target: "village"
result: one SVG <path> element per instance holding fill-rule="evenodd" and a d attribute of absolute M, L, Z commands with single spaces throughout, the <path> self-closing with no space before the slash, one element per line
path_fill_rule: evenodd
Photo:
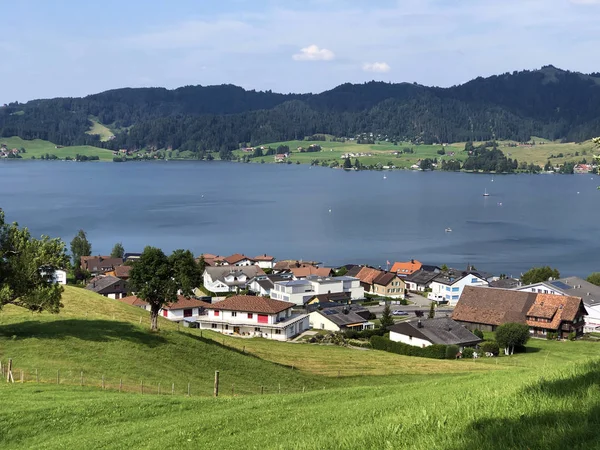
<path fill-rule="evenodd" d="M 525 285 L 518 279 L 492 275 L 469 265 L 463 269 L 424 264 L 414 259 L 389 263 L 387 270 L 363 265 L 349 264 L 337 268 L 325 267 L 317 261 L 287 260 L 277 261 L 275 257 L 266 254 L 250 257 L 240 253 L 227 256 L 203 254 L 195 260 L 203 267 L 202 282 L 192 297 L 178 296 L 178 302 L 164 304 L 158 315 L 182 325 L 241 338 L 255 337 L 280 341 L 317 342 L 337 334 L 356 339 L 354 343 L 360 346 L 359 339 L 385 335 L 391 342 L 422 349 L 432 346 L 458 347 L 460 355 L 476 356 L 485 332 L 494 332 L 503 325 L 516 323 L 527 327 L 531 338 L 572 340 L 600 331 L 600 287 L 578 277 L 553 278 Z M 129 273 L 141 253 L 125 253 L 121 259 L 108 256 L 81 256 L 81 268 L 91 276 L 84 288 L 101 295 L 149 311 L 150 305 L 135 295 L 128 287 Z M 55 271 L 55 281 L 66 285 L 66 271 Z M 494 356 L 498 352 L 484 348 L 483 355 Z"/>

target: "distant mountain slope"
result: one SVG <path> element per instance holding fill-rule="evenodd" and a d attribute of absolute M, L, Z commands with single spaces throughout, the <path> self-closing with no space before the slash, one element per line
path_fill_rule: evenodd
<path fill-rule="evenodd" d="M 232 150 L 242 143 L 255 144 L 301 138 L 317 133 L 347 136 L 365 132 L 379 133 L 392 139 L 418 141 L 426 143 L 497 139 L 527 140 L 533 135 L 553 140 L 581 141 L 600 134 L 600 74 L 581 74 L 546 66 L 539 70 L 519 72 L 475 79 L 464 84 L 448 88 L 428 87 L 415 84 L 372 82 L 361 84 L 344 84 L 320 94 L 285 94 L 251 91 L 232 85 L 210 86 L 187 86 L 172 90 L 161 88 L 117 89 L 81 98 L 60 98 L 8 105 L 0 109 L 0 136 L 19 136 L 25 139 L 41 138 L 65 145 L 90 144 L 111 148 L 175 148 L 194 151 Z M 99 136 L 85 134 L 91 129 L 90 115 L 117 132 L 115 138 L 101 143 Z"/>

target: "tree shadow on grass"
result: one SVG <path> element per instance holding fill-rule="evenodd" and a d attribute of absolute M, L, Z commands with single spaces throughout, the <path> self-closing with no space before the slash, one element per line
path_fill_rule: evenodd
<path fill-rule="evenodd" d="M 165 338 L 159 335 L 142 331 L 131 323 L 105 320 L 96 320 L 68 319 L 70 320 L 44 321 L 30 321 L 0 326 L 0 337 L 19 339 L 35 338 L 40 339 L 56 339 L 75 338 L 87 341 L 102 342 L 117 340 L 122 340 L 152 347 L 156 347 L 167 342 Z"/>
<path fill-rule="evenodd" d="M 599 448 L 600 436 L 600 396 L 595 396 L 588 391 L 600 387 L 600 361 L 595 361 L 575 368 L 570 376 L 551 380 L 543 380 L 533 385 L 526 387 L 517 394 L 518 398 L 545 409 L 544 413 L 522 414 L 518 417 L 506 418 L 487 418 L 476 420 L 467 426 L 461 444 L 455 448 L 466 449 L 482 448 L 491 449 L 558 449 Z"/>

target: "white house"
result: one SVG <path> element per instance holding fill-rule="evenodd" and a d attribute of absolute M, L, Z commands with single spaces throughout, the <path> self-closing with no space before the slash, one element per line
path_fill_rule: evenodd
<path fill-rule="evenodd" d="M 369 311 L 365 308 L 352 305 L 345 305 L 312 311 L 309 315 L 311 327 L 316 330 L 341 331 L 349 329 L 359 331 L 374 328 L 374 324 L 368 320 L 369 315 Z"/>
<path fill-rule="evenodd" d="M 167 304 L 159 310 L 159 315 L 169 320 L 178 322 L 185 320 L 197 319 L 205 313 L 204 308 L 211 304 L 192 298 L 187 298 L 179 294 L 177 301 L 172 303 Z M 141 299 L 135 296 L 128 296 L 119 300 L 130 305 L 139 307 L 150 312 L 150 305 Z"/>
<path fill-rule="evenodd" d="M 310 299 L 316 295 L 338 293 L 346 292 L 350 294 L 352 300 L 364 299 L 364 288 L 362 287 L 358 278 L 345 276 L 339 277 L 322 277 L 311 275 L 302 280 L 296 280 L 275 282 L 270 294 L 271 298 L 284 301 L 291 302 L 297 305 L 303 305 Z"/>
<path fill-rule="evenodd" d="M 55 284 L 67 285 L 67 271 L 60 269 L 55 270 L 46 268 L 39 271 L 44 278 L 52 272 L 52 278 L 51 282 Z"/>
<path fill-rule="evenodd" d="M 205 288 L 211 292 L 219 293 L 228 292 L 236 292 L 240 290 L 244 290 L 249 280 L 259 275 L 265 275 L 264 271 L 259 267 L 254 264 L 249 266 L 228 266 L 206 267 L 203 276 L 203 284 Z"/>
<path fill-rule="evenodd" d="M 271 290 L 274 286 L 274 282 L 285 281 L 290 281 L 296 279 L 292 273 L 281 273 L 283 274 L 260 275 L 251 279 L 247 284 L 247 288 L 253 293 L 260 296 L 269 296 Z"/>
<path fill-rule="evenodd" d="M 387 329 L 390 331 L 390 340 L 403 343 L 409 345 L 423 348 L 434 344 L 449 345 L 458 345 L 461 351 L 466 347 L 472 347 L 483 341 L 462 325 L 449 318 L 435 318 L 433 319 L 425 319 L 412 322 L 407 321 L 394 324 Z"/>
<path fill-rule="evenodd" d="M 584 332 L 596 332 L 600 331 L 600 287 L 586 281 L 578 277 L 568 277 L 557 280 L 550 280 L 524 286 L 520 286 L 514 289 L 519 291 L 541 293 L 580 297 L 583 301 L 587 314 L 584 318 L 585 323 Z"/>
<path fill-rule="evenodd" d="M 450 270 L 439 274 L 430 284 L 431 291 L 428 295 L 428 299 L 436 302 L 444 301 L 448 302 L 450 306 L 455 306 L 458 302 L 465 286 L 488 286 L 488 276 L 479 272 L 471 271 L 462 272 L 451 269 Z"/>
<path fill-rule="evenodd" d="M 282 341 L 288 340 L 301 333 L 309 328 L 308 314 L 292 314 L 293 304 L 275 300 L 265 297 L 243 296 L 234 296 L 217 303 L 205 306 L 208 314 L 196 320 L 201 329 L 207 329 L 225 334 L 241 336 L 258 337 Z"/>
<path fill-rule="evenodd" d="M 275 258 L 272 256 L 265 254 L 254 257 L 253 260 L 254 260 L 256 265 L 263 269 L 273 269 L 275 264 Z"/>

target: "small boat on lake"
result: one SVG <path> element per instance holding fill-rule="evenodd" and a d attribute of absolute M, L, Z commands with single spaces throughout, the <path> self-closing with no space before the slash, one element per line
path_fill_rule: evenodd
<path fill-rule="evenodd" d="M 445 228 L 445 232 L 448 232 L 446 233 L 451 232 L 452 232 L 452 229 L 448 227 L 449 228 Z"/>
<path fill-rule="evenodd" d="M 489 195 L 491 194 L 487 193 L 487 189 L 485 189 L 484 192 L 483 196 L 486 197 L 491 196 Z"/>

